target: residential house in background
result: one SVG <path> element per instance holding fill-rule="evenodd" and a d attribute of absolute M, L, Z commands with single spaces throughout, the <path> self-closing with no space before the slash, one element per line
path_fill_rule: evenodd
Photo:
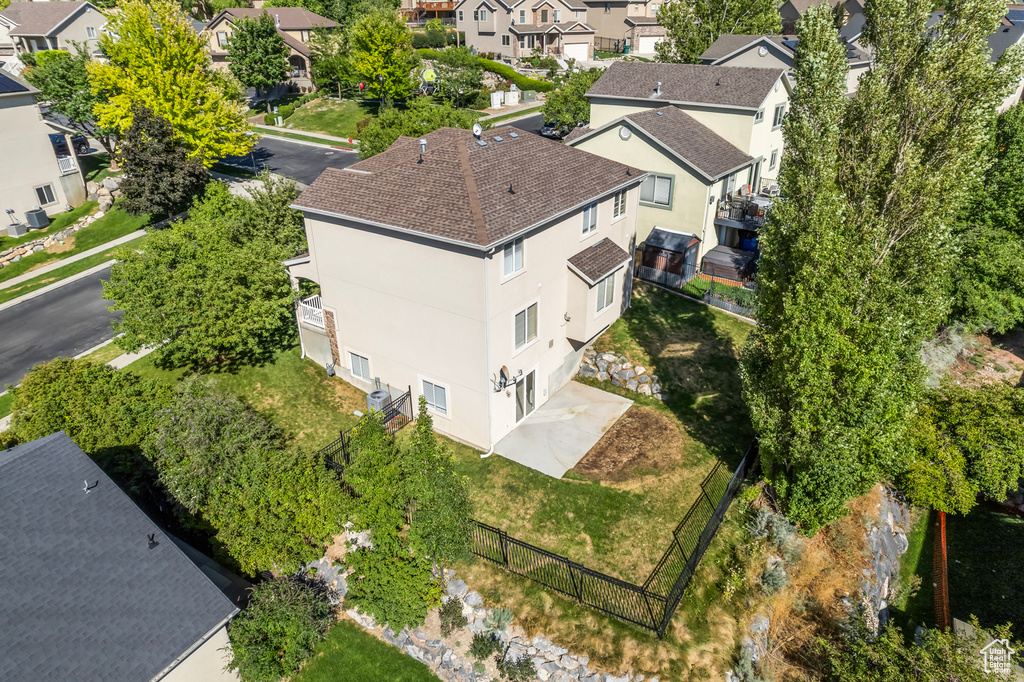
<path fill-rule="evenodd" d="M 268 14 L 274 19 L 277 31 L 282 37 L 290 52 L 288 60 L 291 70 L 288 82 L 303 92 L 312 92 L 315 88 L 310 75 L 311 56 L 308 44 L 311 32 L 316 28 L 335 29 L 337 24 L 331 20 L 300 7 L 275 7 L 266 9 L 242 8 L 232 8 L 221 11 L 206 25 L 205 32 L 208 39 L 210 55 L 215 66 L 227 70 L 228 66 L 228 52 L 227 47 L 233 31 L 234 24 L 242 17 L 256 19 L 262 14 Z"/>
<path fill-rule="evenodd" d="M 503 0 L 460 0 L 455 7 L 457 29 L 465 32 L 466 44 L 476 48 L 478 52 L 493 54 L 496 59 L 510 63 L 523 58 L 548 55 L 569 60 L 585 61 L 593 59 L 595 30 L 587 23 L 587 7 L 579 0 L 540 0 L 533 4 L 525 0 L 507 5 Z"/>
<path fill-rule="evenodd" d="M 664 4 L 663 0 L 579 0 L 587 8 L 589 23 L 595 30 L 595 44 L 599 50 L 622 52 L 628 46 L 630 54 L 652 55 L 658 42 L 666 37 L 666 30 L 658 24 L 657 15 L 659 8 Z"/>
<path fill-rule="evenodd" d="M 70 131 L 44 119 L 36 100 L 38 90 L 14 76 L 0 71 L 0 147 L 4 152 L 4 159 L 0 166 L 0 210 L 5 211 L 0 217 L 3 227 L 27 223 L 26 213 L 39 207 L 51 216 L 65 211 L 67 206 L 79 206 L 86 198 L 85 182 L 68 136 Z"/>
<path fill-rule="evenodd" d="M 0 452 L 0 549 L 4 563 L 0 602 L 4 617 L 0 623 L 0 678 L 13 682 L 35 682 L 45 680 L 100 680 L 188 682 L 238 680 L 236 673 L 223 670 L 230 659 L 227 623 L 239 610 L 167 534 L 157 527 L 65 433 L 58 433 Z"/>
<path fill-rule="evenodd" d="M 90 53 L 95 52 L 101 34 L 106 24 L 106 17 L 90 2 L 75 0 L 71 1 L 37 2 L 13 2 L 0 12 L 0 56 L 54 49 L 72 50 L 72 42 L 82 43 Z"/>
<path fill-rule="evenodd" d="M 792 75 L 798 43 L 795 35 L 750 35 L 728 34 L 719 37 L 700 57 L 702 64 L 717 66 L 734 66 L 764 68 L 780 68 Z M 841 29 L 840 35 L 846 42 L 848 67 L 847 80 L 847 94 L 856 92 L 859 80 L 871 65 L 870 57 L 858 42 L 863 28 L 864 14 L 857 14 Z"/>
<path fill-rule="evenodd" d="M 988 46 L 991 51 L 990 61 L 997 62 L 1010 47 L 1021 44 L 1024 37 L 1024 5 L 1008 5 L 1006 14 L 997 30 L 988 39 Z M 1014 91 L 1008 94 L 998 110 L 1001 112 L 1020 102 L 1024 91 L 1024 75 L 1023 73 Z"/>
<path fill-rule="evenodd" d="M 438 431 L 487 451 L 569 382 L 579 368 L 585 347 L 619 317 L 630 302 L 641 171 L 508 126 L 474 135 L 468 131 L 444 128 L 418 139 L 402 137 L 384 152 L 342 170 L 327 169 L 293 204 L 303 212 L 310 253 L 286 263 L 292 276 L 319 283 L 320 294 L 297 304 L 303 352 L 357 387 L 368 391 L 383 385 L 411 387 L 414 401 L 424 395 Z"/>
<path fill-rule="evenodd" d="M 401 0 L 400 11 L 408 26 L 424 26 L 429 19 L 439 19 L 446 25 L 455 26 L 455 12 L 456 0 Z"/>
<path fill-rule="evenodd" d="M 614 62 L 586 94 L 591 103 L 590 126 L 572 131 L 566 144 L 612 159 L 637 165 L 650 174 L 641 188 L 637 240 L 645 242 L 656 227 L 692 236 L 697 242 L 686 241 L 688 268 L 716 266 L 721 275 L 742 280 L 750 271 L 756 256 L 757 228 L 763 221 L 771 196 L 778 193 L 777 178 L 783 148 L 782 123 L 788 106 L 791 84 L 783 69 L 630 62 Z"/>
<path fill-rule="evenodd" d="M 863 11 L 861 0 L 852 0 L 852 2 L 844 2 L 844 0 L 786 0 L 779 8 L 779 12 L 782 22 L 782 33 L 787 34 L 794 34 L 796 30 L 796 23 L 810 7 L 824 5 L 834 9 L 838 8 L 843 14 L 843 24 L 854 13 Z"/>

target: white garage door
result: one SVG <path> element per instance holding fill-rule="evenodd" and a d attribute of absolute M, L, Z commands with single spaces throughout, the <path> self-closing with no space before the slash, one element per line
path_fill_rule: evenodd
<path fill-rule="evenodd" d="M 656 45 L 664 39 L 659 36 L 650 36 L 646 37 L 638 37 L 638 44 L 636 52 L 643 54 L 648 53 L 654 53 Z"/>
<path fill-rule="evenodd" d="M 578 61 L 587 61 L 588 57 L 588 43 L 577 43 L 575 44 L 564 44 L 564 57 L 567 59 L 574 59 Z"/>

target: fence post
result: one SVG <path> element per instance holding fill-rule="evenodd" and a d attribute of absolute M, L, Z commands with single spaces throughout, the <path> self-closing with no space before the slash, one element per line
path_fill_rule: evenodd
<path fill-rule="evenodd" d="M 507 532 L 499 530 L 499 538 L 501 546 L 504 567 L 507 569 L 509 564 L 508 557 Z"/>

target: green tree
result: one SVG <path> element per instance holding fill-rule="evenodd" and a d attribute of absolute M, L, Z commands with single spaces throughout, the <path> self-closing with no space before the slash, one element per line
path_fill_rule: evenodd
<path fill-rule="evenodd" d="M 589 121 L 590 117 L 590 102 L 585 94 L 601 75 L 602 71 L 597 69 L 573 72 L 564 85 L 549 94 L 542 108 L 545 123 L 557 124 L 561 126 L 574 127 L 581 123 Z"/>
<path fill-rule="evenodd" d="M 208 168 L 219 158 L 247 153 L 255 141 L 248 136 L 250 128 L 246 120 L 241 86 L 229 73 L 218 71 L 212 65 L 205 40 L 193 31 L 190 18 L 169 0 L 126 0 L 110 18 L 99 45 L 109 60 L 90 62 L 87 67 L 91 89 L 98 99 L 93 109 L 99 124 L 123 136 L 132 123 L 132 108 L 136 103 L 143 104 L 169 123 L 195 159 Z"/>
<path fill-rule="evenodd" d="M 308 44 L 310 51 L 312 77 L 318 88 L 335 87 L 341 100 L 343 87 L 351 87 L 353 79 L 349 60 L 347 38 L 345 32 L 322 29 L 314 29 L 310 34 Z"/>
<path fill-rule="evenodd" d="M 404 99 L 413 89 L 411 75 L 418 62 L 412 47 L 410 32 L 396 11 L 382 9 L 373 11 L 361 17 L 349 30 L 350 57 L 353 71 L 366 82 L 367 92 L 374 98 L 391 101 Z"/>
<path fill-rule="evenodd" d="M 1024 477 L 1024 389 L 1013 388 L 1004 382 L 973 387 L 950 385 L 931 393 L 922 404 L 911 434 L 915 456 L 902 480 L 902 486 L 913 502 L 951 513 L 967 514 L 975 505 L 977 494 L 1000 501 L 1017 486 L 1020 478 Z"/>
<path fill-rule="evenodd" d="M 364 129 L 361 135 L 359 154 L 361 158 L 367 158 L 384 151 L 401 136 L 420 136 L 443 127 L 470 129 L 477 120 L 476 115 L 472 112 L 454 108 L 447 102 L 438 106 L 434 105 L 425 98 L 418 98 L 411 101 L 406 109 L 400 109 L 396 107 L 383 107 L 379 113 Z"/>
<path fill-rule="evenodd" d="M 40 99 L 49 105 L 50 110 L 67 118 L 67 125 L 80 133 L 95 138 L 109 155 L 111 170 L 118 170 L 116 158 L 117 141 L 112 129 L 100 126 L 96 120 L 94 109 L 99 99 L 90 88 L 87 67 L 92 58 L 80 43 L 72 43 L 75 52 L 57 51 L 51 58 L 41 61 L 37 67 L 26 69 L 24 76 L 26 80 L 40 91 Z"/>
<path fill-rule="evenodd" d="M 124 317 L 115 327 L 125 334 L 116 341 L 125 352 L 134 352 L 144 345 L 157 346 L 158 362 L 199 367 L 261 362 L 280 346 L 281 340 L 294 333 L 294 294 L 281 262 L 300 253 L 306 246 L 300 213 L 288 207 L 299 193 L 294 183 L 263 176 L 263 186 L 249 190 L 250 200 L 232 195 L 224 183 L 210 182 L 204 197 L 196 202 L 188 219 L 151 234 L 144 250 L 124 249 L 104 286 L 104 297 L 113 301 L 112 308 L 124 311 Z"/>
<path fill-rule="evenodd" d="M 282 36 L 277 31 L 274 20 L 268 12 L 263 12 L 255 19 L 243 16 L 236 22 L 227 47 L 229 71 L 244 85 L 265 93 L 267 112 L 270 113 L 270 93 L 273 88 L 286 79 L 289 71 L 289 50 Z"/>
<path fill-rule="evenodd" d="M 117 155 L 127 171 L 121 186 L 123 194 L 122 208 L 131 215 L 140 216 L 149 214 L 160 217 L 174 215 L 185 209 L 196 195 L 200 194 L 210 177 L 200 162 L 189 157 L 189 152 L 175 136 L 170 124 L 142 104 L 136 104 L 132 110 L 132 124 L 126 132 Z"/>
<path fill-rule="evenodd" d="M 666 28 L 666 38 L 656 46 L 657 60 L 665 62 L 699 63 L 699 56 L 722 35 L 733 34 L 759 35 L 780 33 L 782 26 L 777 2 L 770 0 L 679 0 L 662 4 L 657 15 L 658 23 Z"/>
<path fill-rule="evenodd" d="M 979 152 L 998 104 L 1019 70 L 1016 60 L 988 63 L 987 40 L 1003 10 L 995 1 L 979 0 L 951 7 L 930 29 L 931 4 L 926 0 L 876 0 L 866 8 L 865 40 L 875 56 L 872 70 L 862 78 L 855 98 L 845 98 L 846 59 L 827 9 L 810 10 L 798 26 L 800 44 L 795 67 L 797 85 L 784 129 L 786 148 L 780 178 L 785 197 L 774 206 L 769 223 L 760 235 L 758 326 L 743 352 L 744 391 L 761 443 L 761 458 L 767 475 L 780 491 L 784 511 L 808 533 L 844 514 L 847 499 L 865 492 L 879 479 L 905 470 L 909 453 L 906 437 L 924 384 L 920 348 L 946 316 L 950 228 L 970 189 L 969 179 L 980 172 Z"/>
<path fill-rule="evenodd" d="M 443 49 L 436 58 L 437 86 L 440 93 L 456 107 L 463 107 L 475 97 L 483 82 L 483 69 L 479 64 L 477 57 L 471 54 L 467 47 Z"/>
<path fill-rule="evenodd" d="M 334 620 L 333 610 L 324 585 L 300 575 L 279 577 L 260 583 L 253 588 L 249 604 L 228 626 L 232 658 L 229 669 L 237 670 L 242 682 L 273 682 L 294 674 L 311 655 L 317 642 L 321 641 Z"/>

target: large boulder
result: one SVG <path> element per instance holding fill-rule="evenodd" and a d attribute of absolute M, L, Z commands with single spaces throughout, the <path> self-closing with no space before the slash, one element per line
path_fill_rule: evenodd
<path fill-rule="evenodd" d="M 90 195 L 93 195 L 97 193 L 101 186 L 100 184 L 93 181 L 88 181 L 86 184 L 87 193 Z"/>
<path fill-rule="evenodd" d="M 104 188 L 111 192 L 115 191 L 120 189 L 121 181 L 120 177 L 111 176 L 104 179 L 102 184 Z"/>

